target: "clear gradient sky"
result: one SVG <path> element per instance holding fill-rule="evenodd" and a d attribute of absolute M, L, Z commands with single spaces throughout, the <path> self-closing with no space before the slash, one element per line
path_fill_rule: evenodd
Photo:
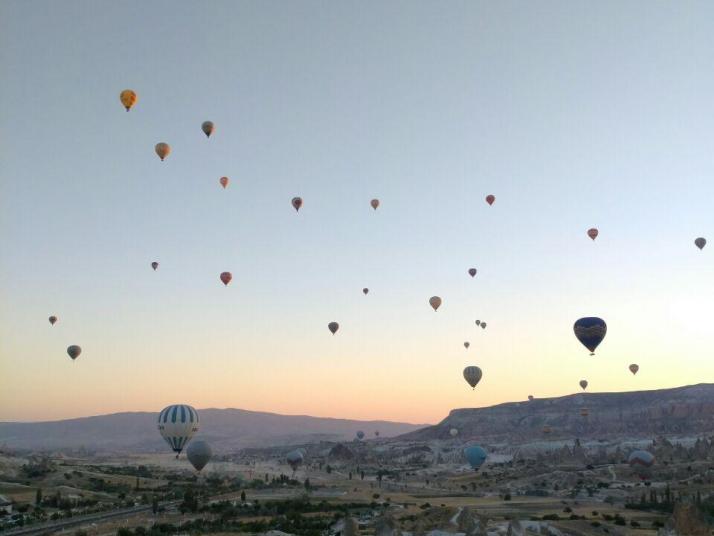
<path fill-rule="evenodd" d="M 173 403 L 340 417 L 436 422 L 454 408 L 573 393 L 585 377 L 592 391 L 646 389 L 713 381 L 714 237 L 714 2 L 452 1 L 147 2 L 3 0 L 0 11 L 0 420 L 43 420 L 130 410 L 156 410 Z M 610 330 L 594 358 L 573 337 L 572 323 L 581 316 L 603 316 Z M 485 377 L 473 392 L 460 375 L 467 364 L 480 365 Z M 128 114 L 117 98 L 125 87 L 137 90 L 140 101 Z M 170 143 L 174 153 L 162 164 L 152 149 L 159 140 Z M 199 126 L 208 118 L 216 123 L 216 133 L 207 141 Z M 69 344 L 81 344 L 83 354 L 73 363 L 64 351 Z M 435 293 L 445 300 L 437 314 L 427 304 Z M 217 276 L 227 269 L 235 278 L 226 289 Z M 295 194 L 305 199 L 299 215 L 289 205 Z M 692 240 L 708 236 L 711 244 L 699 252 Z M 594 244 L 585 234 L 592 225 L 601 231 Z M 334 319 L 342 326 L 334 338 L 326 327 Z M 631 361 L 642 366 L 636 378 L 626 370 Z M 232 180 L 226 191 L 217 182 L 223 174 Z M 375 213 L 368 204 L 373 196 L 383 203 Z M 492 208 L 483 199 L 492 192 L 498 198 Z M 46 318 L 53 313 L 61 320 L 52 328 Z M 489 323 L 485 332 L 474 325 L 477 318 Z M 479 272 L 474 280 L 465 271 L 473 265 Z"/>

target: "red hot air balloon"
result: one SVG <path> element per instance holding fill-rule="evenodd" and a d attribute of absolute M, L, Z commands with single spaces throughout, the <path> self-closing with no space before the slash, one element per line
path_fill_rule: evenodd
<path fill-rule="evenodd" d="M 155 261 L 151 263 L 151 267 L 152 267 L 154 271 L 156 271 L 159 265 L 159 263 Z"/>
<path fill-rule="evenodd" d="M 231 281 L 232 279 L 232 274 L 229 272 L 222 272 L 220 275 L 220 279 L 226 287 Z"/>
<path fill-rule="evenodd" d="M 328 324 L 328 328 L 329 330 L 333 335 L 337 332 L 339 328 L 339 324 L 336 322 L 331 322 Z"/>
<path fill-rule="evenodd" d="M 224 176 L 223 178 L 222 176 L 219 180 L 220 185 L 225 189 L 227 186 L 229 182 L 229 178 Z"/>
<path fill-rule="evenodd" d="M 486 202 L 490 205 L 492 205 L 495 201 L 495 196 L 490 194 L 486 196 Z"/>
<path fill-rule="evenodd" d="M 291 201 L 292 206 L 295 208 L 296 212 L 302 207 L 303 203 L 303 201 L 301 197 L 293 197 Z"/>
<path fill-rule="evenodd" d="M 597 237 L 599 233 L 598 229 L 594 228 L 590 228 L 587 232 L 587 235 L 594 241 Z"/>
<path fill-rule="evenodd" d="M 373 199 L 370 202 L 371 207 L 375 210 L 379 207 L 380 203 L 379 199 L 375 199 L 377 198 Z"/>
<path fill-rule="evenodd" d="M 54 325 L 57 321 L 58 320 L 56 316 L 52 315 L 54 316 L 50 316 L 49 319 L 48 319 L 51 325 Z"/>
<path fill-rule="evenodd" d="M 468 274 L 473 278 L 477 273 L 477 269 L 475 268 L 471 268 L 468 270 Z"/>

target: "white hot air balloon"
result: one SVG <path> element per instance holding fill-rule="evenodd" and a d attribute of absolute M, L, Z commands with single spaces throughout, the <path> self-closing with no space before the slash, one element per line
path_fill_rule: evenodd
<path fill-rule="evenodd" d="M 160 412 L 157 423 L 158 430 L 164 439 L 178 456 L 193 436 L 199 429 L 199 419 L 198 414 L 194 408 L 188 405 L 179 404 L 169 406 L 165 408 Z"/>

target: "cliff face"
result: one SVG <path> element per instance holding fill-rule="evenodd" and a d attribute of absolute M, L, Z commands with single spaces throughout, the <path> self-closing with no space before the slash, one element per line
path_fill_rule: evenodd
<path fill-rule="evenodd" d="M 553 439 L 560 437 L 606 438 L 621 437 L 652 437 L 660 435 L 702 435 L 714 431 L 714 384 L 699 384 L 694 386 L 648 391 L 613 393 L 581 393 L 564 397 L 503 404 L 486 408 L 452 410 L 447 418 L 440 423 L 403 435 L 399 439 L 414 440 L 449 439 L 450 428 L 458 429 L 460 439 L 477 438 L 486 441 L 532 441 L 540 438 Z"/>

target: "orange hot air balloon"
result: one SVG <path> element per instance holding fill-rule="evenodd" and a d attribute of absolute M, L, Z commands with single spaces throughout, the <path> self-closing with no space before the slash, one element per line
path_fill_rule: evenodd
<path fill-rule="evenodd" d="M 594 228 L 590 228 L 587 232 L 587 235 L 593 240 L 595 240 L 597 237 L 599 233 L 598 229 Z"/>
<path fill-rule="evenodd" d="M 486 202 L 490 205 L 492 205 L 495 201 L 495 196 L 490 194 L 486 196 Z"/>
<path fill-rule="evenodd" d="M 303 203 L 303 201 L 301 197 L 294 197 L 291 201 L 292 206 L 295 208 L 296 212 L 302 207 Z"/>
<path fill-rule="evenodd" d="M 223 178 L 222 176 L 219 180 L 220 185 L 225 189 L 227 186 L 229 182 L 229 178 L 224 176 Z"/>
<path fill-rule="evenodd" d="M 636 364 L 630 364 L 628 368 L 633 375 L 636 375 L 639 369 L 639 366 Z"/>
<path fill-rule="evenodd" d="M 202 130 L 208 139 L 208 137 L 210 137 L 214 130 L 214 126 L 213 122 L 209 121 L 204 121 L 201 126 Z"/>
<path fill-rule="evenodd" d="M 138 99 L 137 94 L 133 90 L 129 89 L 124 89 L 120 94 L 120 100 L 122 104 L 125 108 L 127 112 L 134 106 Z"/>
<path fill-rule="evenodd" d="M 156 271 L 159 265 L 159 263 L 155 261 L 151 263 L 151 267 L 152 267 L 154 271 Z"/>
<path fill-rule="evenodd" d="M 371 207 L 375 210 L 379 207 L 380 203 L 379 199 L 375 199 L 377 198 L 373 199 L 370 202 Z"/>
<path fill-rule="evenodd" d="M 328 324 L 328 328 L 329 330 L 333 335 L 337 332 L 339 328 L 339 324 L 336 322 L 331 322 Z"/>
<path fill-rule="evenodd" d="M 442 299 L 438 296 L 433 296 L 429 299 L 429 303 L 434 310 L 436 312 L 441 305 L 442 303 Z"/>
<path fill-rule="evenodd" d="M 220 275 L 220 279 L 224 284 L 226 286 L 231 282 L 232 278 L 232 274 L 229 272 L 222 272 Z"/>
<path fill-rule="evenodd" d="M 162 161 L 170 154 L 171 150 L 170 146 L 167 143 L 161 142 L 156 144 L 155 149 L 156 153 Z"/>
<path fill-rule="evenodd" d="M 477 273 L 477 269 L 475 268 L 471 268 L 468 270 L 468 274 L 473 278 Z"/>
<path fill-rule="evenodd" d="M 53 315 L 54 316 L 50 316 L 48 320 L 49 320 L 50 324 L 53 325 L 57 322 L 58 318 L 57 317 Z"/>
<path fill-rule="evenodd" d="M 369 293 L 369 288 L 366 288 L 366 287 L 362 289 L 363 294 L 366 295 Z"/>

